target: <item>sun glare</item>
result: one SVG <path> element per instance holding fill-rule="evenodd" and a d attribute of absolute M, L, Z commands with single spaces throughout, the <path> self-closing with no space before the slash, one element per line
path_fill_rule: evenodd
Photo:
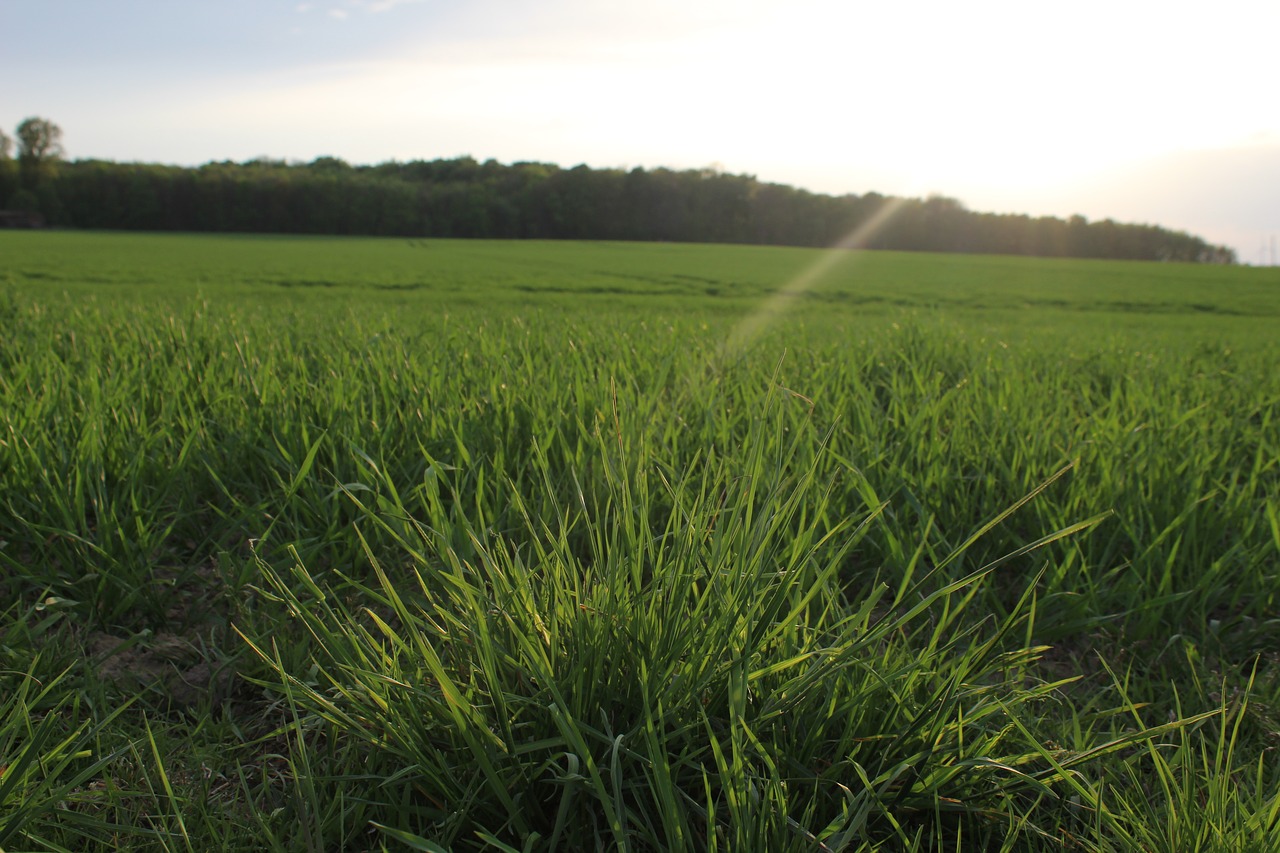
<path fill-rule="evenodd" d="M 848 252 L 865 246 L 898 212 L 905 202 L 898 197 L 887 200 L 875 214 L 859 225 L 837 243 L 819 255 L 814 261 L 785 283 L 761 303 L 760 307 L 739 323 L 726 338 L 726 352 L 741 352 L 756 339 L 774 322 L 780 318 L 795 299 L 812 289 L 841 262 L 848 260 Z"/>

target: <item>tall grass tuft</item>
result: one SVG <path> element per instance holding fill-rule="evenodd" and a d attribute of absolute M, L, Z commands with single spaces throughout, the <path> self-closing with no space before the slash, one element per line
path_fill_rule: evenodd
<path fill-rule="evenodd" d="M 1028 816 L 1029 805 L 1066 796 L 1082 757 L 1037 743 L 1030 731 L 1061 682 L 1043 682 L 1034 666 L 1041 649 L 1010 642 L 1035 614 L 1034 586 L 1000 621 L 968 613 L 993 565 L 945 582 L 927 576 L 901 587 L 845 581 L 854 549 L 878 526 L 883 505 L 835 518 L 828 512 L 833 485 L 818 478 L 816 464 L 796 465 L 795 445 L 812 437 L 779 438 L 787 422 L 777 410 L 791 401 L 776 397 L 743 437 L 741 452 L 677 471 L 649 453 L 624 461 L 613 436 L 603 432 L 595 448 L 609 487 L 594 500 L 561 505 L 550 482 L 537 515 L 521 504 L 523 528 L 515 539 L 472 528 L 465 560 L 430 522 L 365 507 L 365 524 L 405 537 L 399 560 L 367 556 L 377 582 L 339 574 L 322 584 L 299 562 L 284 571 L 260 564 L 269 592 L 309 636 L 310 658 L 302 662 L 265 638 L 248 638 L 275 673 L 298 716 L 292 728 L 298 768 L 310 749 L 334 754 L 336 768 L 303 782 L 313 790 L 363 791 L 317 835 L 347 845 L 369 820 L 393 838 L 420 837 L 449 848 L 501 843 L 515 849 L 840 849 L 885 843 L 908 846 L 966 837 L 982 842 L 1024 835 L 1053 838 L 1057 829 Z M 656 515 L 647 508 L 651 489 L 663 492 L 668 510 Z M 548 482 L 557 475 L 540 453 L 534 466 Z"/>

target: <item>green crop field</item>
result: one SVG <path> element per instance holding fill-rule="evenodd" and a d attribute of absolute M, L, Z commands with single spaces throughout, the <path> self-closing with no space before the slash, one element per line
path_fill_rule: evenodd
<path fill-rule="evenodd" d="M 1280 271 L 1274 269 L 696 245 L 131 235 L 53 232 L 0 233 L 0 850 L 979 850 L 1280 850 Z"/>

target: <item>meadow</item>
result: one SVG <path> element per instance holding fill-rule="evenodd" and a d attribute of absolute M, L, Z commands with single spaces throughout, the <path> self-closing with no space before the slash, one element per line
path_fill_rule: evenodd
<path fill-rule="evenodd" d="M 0 233 L 0 850 L 1222 850 L 1280 850 L 1280 270 L 1235 267 L 709 245 L 50 233 Z"/>

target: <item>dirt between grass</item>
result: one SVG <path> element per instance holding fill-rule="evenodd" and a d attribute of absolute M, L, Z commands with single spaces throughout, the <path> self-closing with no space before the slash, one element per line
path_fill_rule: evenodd
<path fill-rule="evenodd" d="M 126 692 L 153 691 L 166 697 L 173 706 L 184 709 L 194 707 L 206 701 L 215 706 L 231 696 L 237 681 L 231 662 L 212 662 L 191 639 L 177 634 L 161 633 L 148 637 L 122 638 L 100 632 L 91 632 L 85 640 L 97 677 Z"/>
<path fill-rule="evenodd" d="M 170 630 L 142 631 L 127 637 L 96 630 L 80 635 L 87 662 L 98 679 L 126 693 L 148 693 L 167 702 L 171 708 L 185 711 L 207 702 L 212 708 L 233 697 L 238 684 L 233 658 L 222 647 L 229 622 L 229 611 L 214 559 L 192 570 L 157 568 L 152 572 L 154 581 L 171 587 L 171 603 L 164 620 Z"/>

